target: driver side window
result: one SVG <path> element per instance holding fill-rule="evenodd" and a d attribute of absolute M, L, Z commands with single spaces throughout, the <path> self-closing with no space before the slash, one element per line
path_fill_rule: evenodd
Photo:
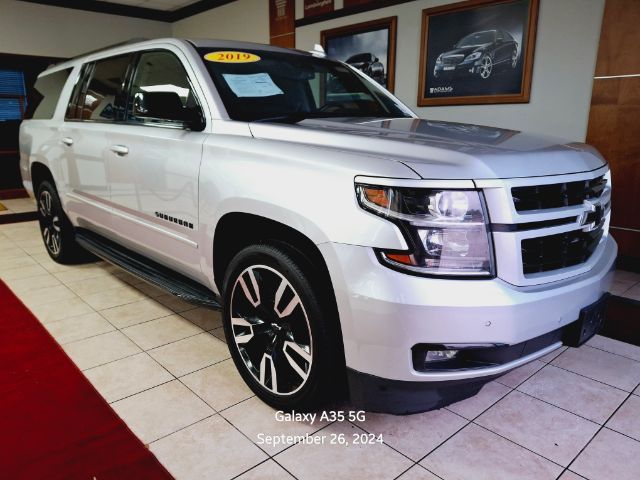
<path fill-rule="evenodd" d="M 165 51 L 152 51 L 141 54 L 138 63 L 131 87 L 128 105 L 127 120 L 132 123 L 202 130 L 204 122 L 200 105 L 195 95 L 187 74 L 179 59 L 172 53 Z"/>

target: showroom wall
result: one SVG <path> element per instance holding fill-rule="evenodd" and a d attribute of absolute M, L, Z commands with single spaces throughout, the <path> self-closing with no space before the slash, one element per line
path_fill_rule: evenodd
<path fill-rule="evenodd" d="M 111 44 L 135 38 L 152 38 L 172 35 L 171 24 L 162 22 L 50 6 L 13 0 L 0 0 L 0 53 L 5 53 L 67 58 Z"/>
<path fill-rule="evenodd" d="M 540 7 L 530 103 L 524 104 L 453 106 L 416 108 L 417 97 L 421 23 L 421 9 L 451 3 L 450 0 L 419 0 L 356 15 L 296 28 L 296 47 L 306 49 L 320 41 L 320 31 L 331 28 L 394 15 L 398 16 L 396 59 L 395 93 L 422 117 L 435 119 L 485 124 L 566 137 L 570 139 L 584 141 L 586 134 L 592 85 L 605 0 L 541 0 Z"/>
<path fill-rule="evenodd" d="M 393 6 L 296 28 L 296 48 L 309 49 L 320 40 L 320 31 L 327 29 L 394 15 L 398 16 L 396 75 L 396 94 L 422 117 L 445 120 L 486 124 L 558 136 L 583 141 L 586 135 L 593 77 L 605 0 L 541 0 L 533 74 L 531 101 L 527 104 L 455 106 L 416 108 L 418 69 L 422 9 L 450 3 L 452 0 L 418 0 Z M 175 23 L 173 31 L 175 36 L 224 38 L 239 39 L 268 43 L 268 27 L 267 0 L 239 0 L 232 3 Z M 296 16 L 300 17 L 303 3 L 299 0 L 296 3 Z M 336 8 L 341 8 L 343 1 L 336 0 Z"/>
<path fill-rule="evenodd" d="M 239 0 L 173 23 L 173 35 L 177 37 L 196 38 L 209 38 L 239 40 L 263 43 L 269 43 L 269 15 L 268 0 Z"/>

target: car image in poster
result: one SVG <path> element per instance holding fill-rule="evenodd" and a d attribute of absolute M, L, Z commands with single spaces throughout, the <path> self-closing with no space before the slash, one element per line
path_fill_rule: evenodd
<path fill-rule="evenodd" d="M 502 95 L 502 101 L 513 95 L 512 101 L 528 101 L 528 91 L 527 98 L 514 98 L 523 95 L 524 86 L 531 80 L 525 78 L 528 46 L 531 16 L 531 0 L 515 0 L 503 2 L 489 2 L 462 9 L 458 8 L 448 12 L 426 14 L 423 36 L 423 53 L 421 78 L 420 105 L 463 103 L 498 103 L 491 100 Z M 457 99 L 448 103 L 441 99 Z M 439 102 L 428 102 L 438 98 Z"/>
<path fill-rule="evenodd" d="M 395 47 L 395 17 L 362 24 L 348 26 L 322 32 L 322 43 L 328 57 L 337 60 L 342 61 L 358 69 L 389 90 L 393 91 L 393 82 Z"/>

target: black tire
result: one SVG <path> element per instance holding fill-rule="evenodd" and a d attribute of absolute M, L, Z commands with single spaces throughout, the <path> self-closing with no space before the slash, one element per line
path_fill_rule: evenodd
<path fill-rule="evenodd" d="M 334 399 L 343 393 L 344 360 L 340 338 L 335 330 L 338 320 L 332 302 L 327 299 L 321 286 L 317 284 L 316 275 L 305 257 L 283 246 L 261 244 L 247 247 L 237 254 L 228 267 L 223 286 L 223 323 L 228 345 L 237 368 L 244 380 L 254 393 L 266 403 L 277 409 L 306 411 L 315 410 L 330 399 Z"/>
<path fill-rule="evenodd" d="M 37 188 L 36 198 L 38 213 L 38 219 L 43 240 L 48 254 L 55 262 L 63 264 L 75 264 L 95 260 L 92 255 L 77 244 L 75 240 L 74 229 L 63 209 L 55 186 L 50 181 L 46 180 L 40 183 Z"/>

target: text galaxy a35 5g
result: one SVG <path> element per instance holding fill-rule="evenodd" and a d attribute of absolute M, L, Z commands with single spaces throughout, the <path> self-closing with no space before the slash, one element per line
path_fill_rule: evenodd
<path fill-rule="evenodd" d="M 20 126 L 21 168 L 25 187 L 35 195 L 44 243 L 51 257 L 62 264 L 80 260 L 87 250 L 188 301 L 223 310 L 224 329 L 233 359 L 245 382 L 262 400 L 280 410 L 310 410 L 347 393 L 354 404 L 376 412 L 411 413 L 436 408 L 475 394 L 485 382 L 566 345 L 577 346 L 594 334 L 601 320 L 617 248 L 609 233 L 611 182 L 607 164 L 592 147 L 502 129 L 422 120 L 387 91 L 353 67 L 313 53 L 240 42 L 163 39 L 113 47 L 56 65 L 41 74 L 35 87 L 43 97 L 32 118 Z"/>

